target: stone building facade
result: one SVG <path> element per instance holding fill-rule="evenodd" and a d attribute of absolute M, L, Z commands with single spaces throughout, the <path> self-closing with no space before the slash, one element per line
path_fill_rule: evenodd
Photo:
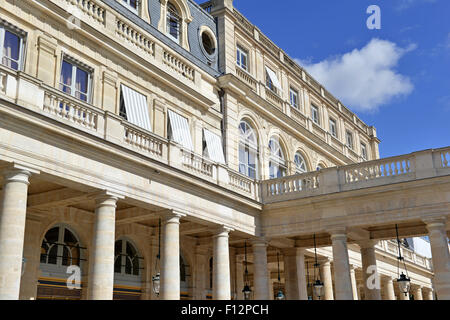
<path fill-rule="evenodd" d="M 450 148 L 431 150 L 380 160 L 376 129 L 364 123 L 233 7 L 233 0 L 215 0 L 199 5 L 190 0 L 0 0 L 0 181 L 2 197 L 0 204 L 0 299 L 243 299 L 243 287 L 249 285 L 252 299 L 274 299 L 280 290 L 290 300 L 315 298 L 311 284 L 319 277 L 324 284 L 324 299 L 450 299 L 450 280 L 448 240 L 450 205 Z M 411 282 L 411 296 L 399 292 L 395 225 L 403 238 L 429 236 L 432 259 L 403 246 L 401 250 Z M 378 287 L 369 289 L 367 267 L 375 266 Z M 155 275 L 160 274 L 160 294 L 154 293 Z"/>

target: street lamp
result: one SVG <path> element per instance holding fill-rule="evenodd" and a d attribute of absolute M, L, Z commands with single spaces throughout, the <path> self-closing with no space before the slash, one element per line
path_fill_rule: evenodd
<path fill-rule="evenodd" d="M 276 298 L 276 300 L 284 300 L 285 298 L 285 297 L 282 290 L 281 289 L 281 283 L 280 272 L 279 257 L 279 253 L 277 250 L 277 254 L 278 272 L 278 292 Z"/>
<path fill-rule="evenodd" d="M 155 269 L 155 274 L 152 278 L 152 284 L 154 294 L 159 297 L 160 291 L 160 255 L 161 229 L 161 219 L 159 220 L 158 243 L 158 254 L 156 258 Z"/>
<path fill-rule="evenodd" d="M 314 276 L 315 280 L 313 286 L 314 295 L 318 297 L 320 301 L 323 295 L 324 291 L 324 285 L 322 281 L 320 279 L 320 273 L 319 269 L 320 265 L 318 262 L 317 254 L 316 241 L 316 236 L 314 233 L 314 243 L 315 257 L 314 272 Z"/>
<path fill-rule="evenodd" d="M 408 273 L 404 257 L 402 256 L 401 251 L 399 236 L 398 230 L 398 226 L 396 223 L 396 234 L 397 238 L 398 252 L 399 256 L 397 257 L 398 261 L 398 273 L 399 277 L 397 280 L 397 284 L 401 293 L 402 293 L 406 296 L 408 296 L 410 290 L 411 282 L 410 278 L 408 277 Z M 406 275 L 405 275 L 402 271 L 400 275 L 400 265 L 402 261 Z"/>
<path fill-rule="evenodd" d="M 247 254 L 247 250 L 246 241 L 245 243 L 245 276 L 244 274 L 245 285 L 243 291 L 245 301 L 246 300 L 250 300 L 252 291 L 251 290 L 248 281 L 249 274 L 248 276 Z"/>

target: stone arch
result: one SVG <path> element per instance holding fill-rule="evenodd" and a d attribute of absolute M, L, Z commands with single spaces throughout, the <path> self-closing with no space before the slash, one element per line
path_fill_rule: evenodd
<path fill-rule="evenodd" d="M 193 18 L 191 14 L 189 6 L 186 0 L 160 0 L 161 5 L 160 20 L 158 26 L 158 30 L 165 34 L 167 33 L 167 8 L 169 1 L 177 10 L 181 16 L 181 40 L 179 44 L 186 50 L 190 51 L 190 48 L 188 34 L 188 26 L 190 22 L 192 22 Z"/>

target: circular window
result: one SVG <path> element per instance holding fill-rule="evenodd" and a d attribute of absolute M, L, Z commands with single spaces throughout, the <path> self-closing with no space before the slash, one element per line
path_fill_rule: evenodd
<path fill-rule="evenodd" d="M 215 47 L 213 41 L 209 35 L 205 32 L 203 32 L 202 35 L 202 44 L 205 50 L 208 55 L 213 55 L 215 52 Z"/>
<path fill-rule="evenodd" d="M 214 34 L 210 28 L 205 26 L 201 26 L 199 30 L 199 40 L 201 49 L 206 58 L 211 62 L 214 61 L 217 54 L 217 42 L 216 38 Z"/>

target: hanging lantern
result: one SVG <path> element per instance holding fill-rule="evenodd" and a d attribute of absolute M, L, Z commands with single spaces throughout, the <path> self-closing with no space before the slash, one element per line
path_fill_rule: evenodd
<path fill-rule="evenodd" d="M 314 273 L 315 281 L 313 285 L 313 291 L 315 296 L 319 298 L 320 301 L 322 299 L 321 298 L 324 294 L 324 284 L 320 279 L 320 274 L 319 269 L 320 265 L 318 262 L 317 254 L 316 241 L 316 236 L 314 233 L 314 246 L 315 256 Z"/>
<path fill-rule="evenodd" d="M 248 274 L 247 255 L 247 250 L 246 241 L 245 244 L 245 272 L 244 276 L 245 284 L 243 291 L 245 301 L 246 300 L 251 300 L 251 294 L 252 292 L 249 285 L 248 280 L 249 275 Z"/>
<path fill-rule="evenodd" d="M 27 260 L 27 259 L 23 257 L 22 259 L 22 263 L 21 276 L 23 276 L 25 272 L 25 268 Z"/>
<path fill-rule="evenodd" d="M 156 258 L 155 269 L 155 273 L 156 273 L 152 278 L 152 287 L 153 291 L 156 296 L 159 296 L 160 292 L 160 272 L 159 268 L 160 264 L 160 257 L 161 229 L 161 218 L 159 221 L 158 250 L 158 254 Z"/>
<path fill-rule="evenodd" d="M 284 295 L 282 290 L 281 289 L 281 282 L 280 271 L 279 258 L 279 254 L 277 251 L 277 255 L 278 271 L 278 283 L 279 289 L 276 298 L 276 300 L 283 300 L 285 299 L 285 295 Z"/>
<path fill-rule="evenodd" d="M 314 295 L 318 297 L 319 299 L 323 296 L 324 292 L 324 286 L 323 282 L 318 279 L 314 282 L 313 287 Z"/>
<path fill-rule="evenodd" d="M 406 275 L 402 273 L 397 281 L 398 286 L 400 291 L 401 292 L 405 294 L 405 296 L 408 296 L 410 289 L 410 285 L 411 281 Z"/>
<path fill-rule="evenodd" d="M 153 292 L 158 296 L 159 296 L 160 290 L 160 273 L 157 273 L 156 275 L 152 277 Z"/>
<path fill-rule="evenodd" d="M 396 232 L 398 248 L 398 258 L 397 256 L 398 264 L 398 271 L 399 277 L 397 280 L 397 284 L 400 291 L 402 293 L 406 296 L 410 295 L 409 294 L 410 289 L 411 285 L 411 281 L 409 277 L 408 278 L 408 273 L 406 265 L 404 258 L 401 253 L 400 240 L 399 241 L 398 225 L 396 225 Z M 405 275 L 402 271 L 400 275 L 400 266 L 402 261 L 406 275 Z"/>

